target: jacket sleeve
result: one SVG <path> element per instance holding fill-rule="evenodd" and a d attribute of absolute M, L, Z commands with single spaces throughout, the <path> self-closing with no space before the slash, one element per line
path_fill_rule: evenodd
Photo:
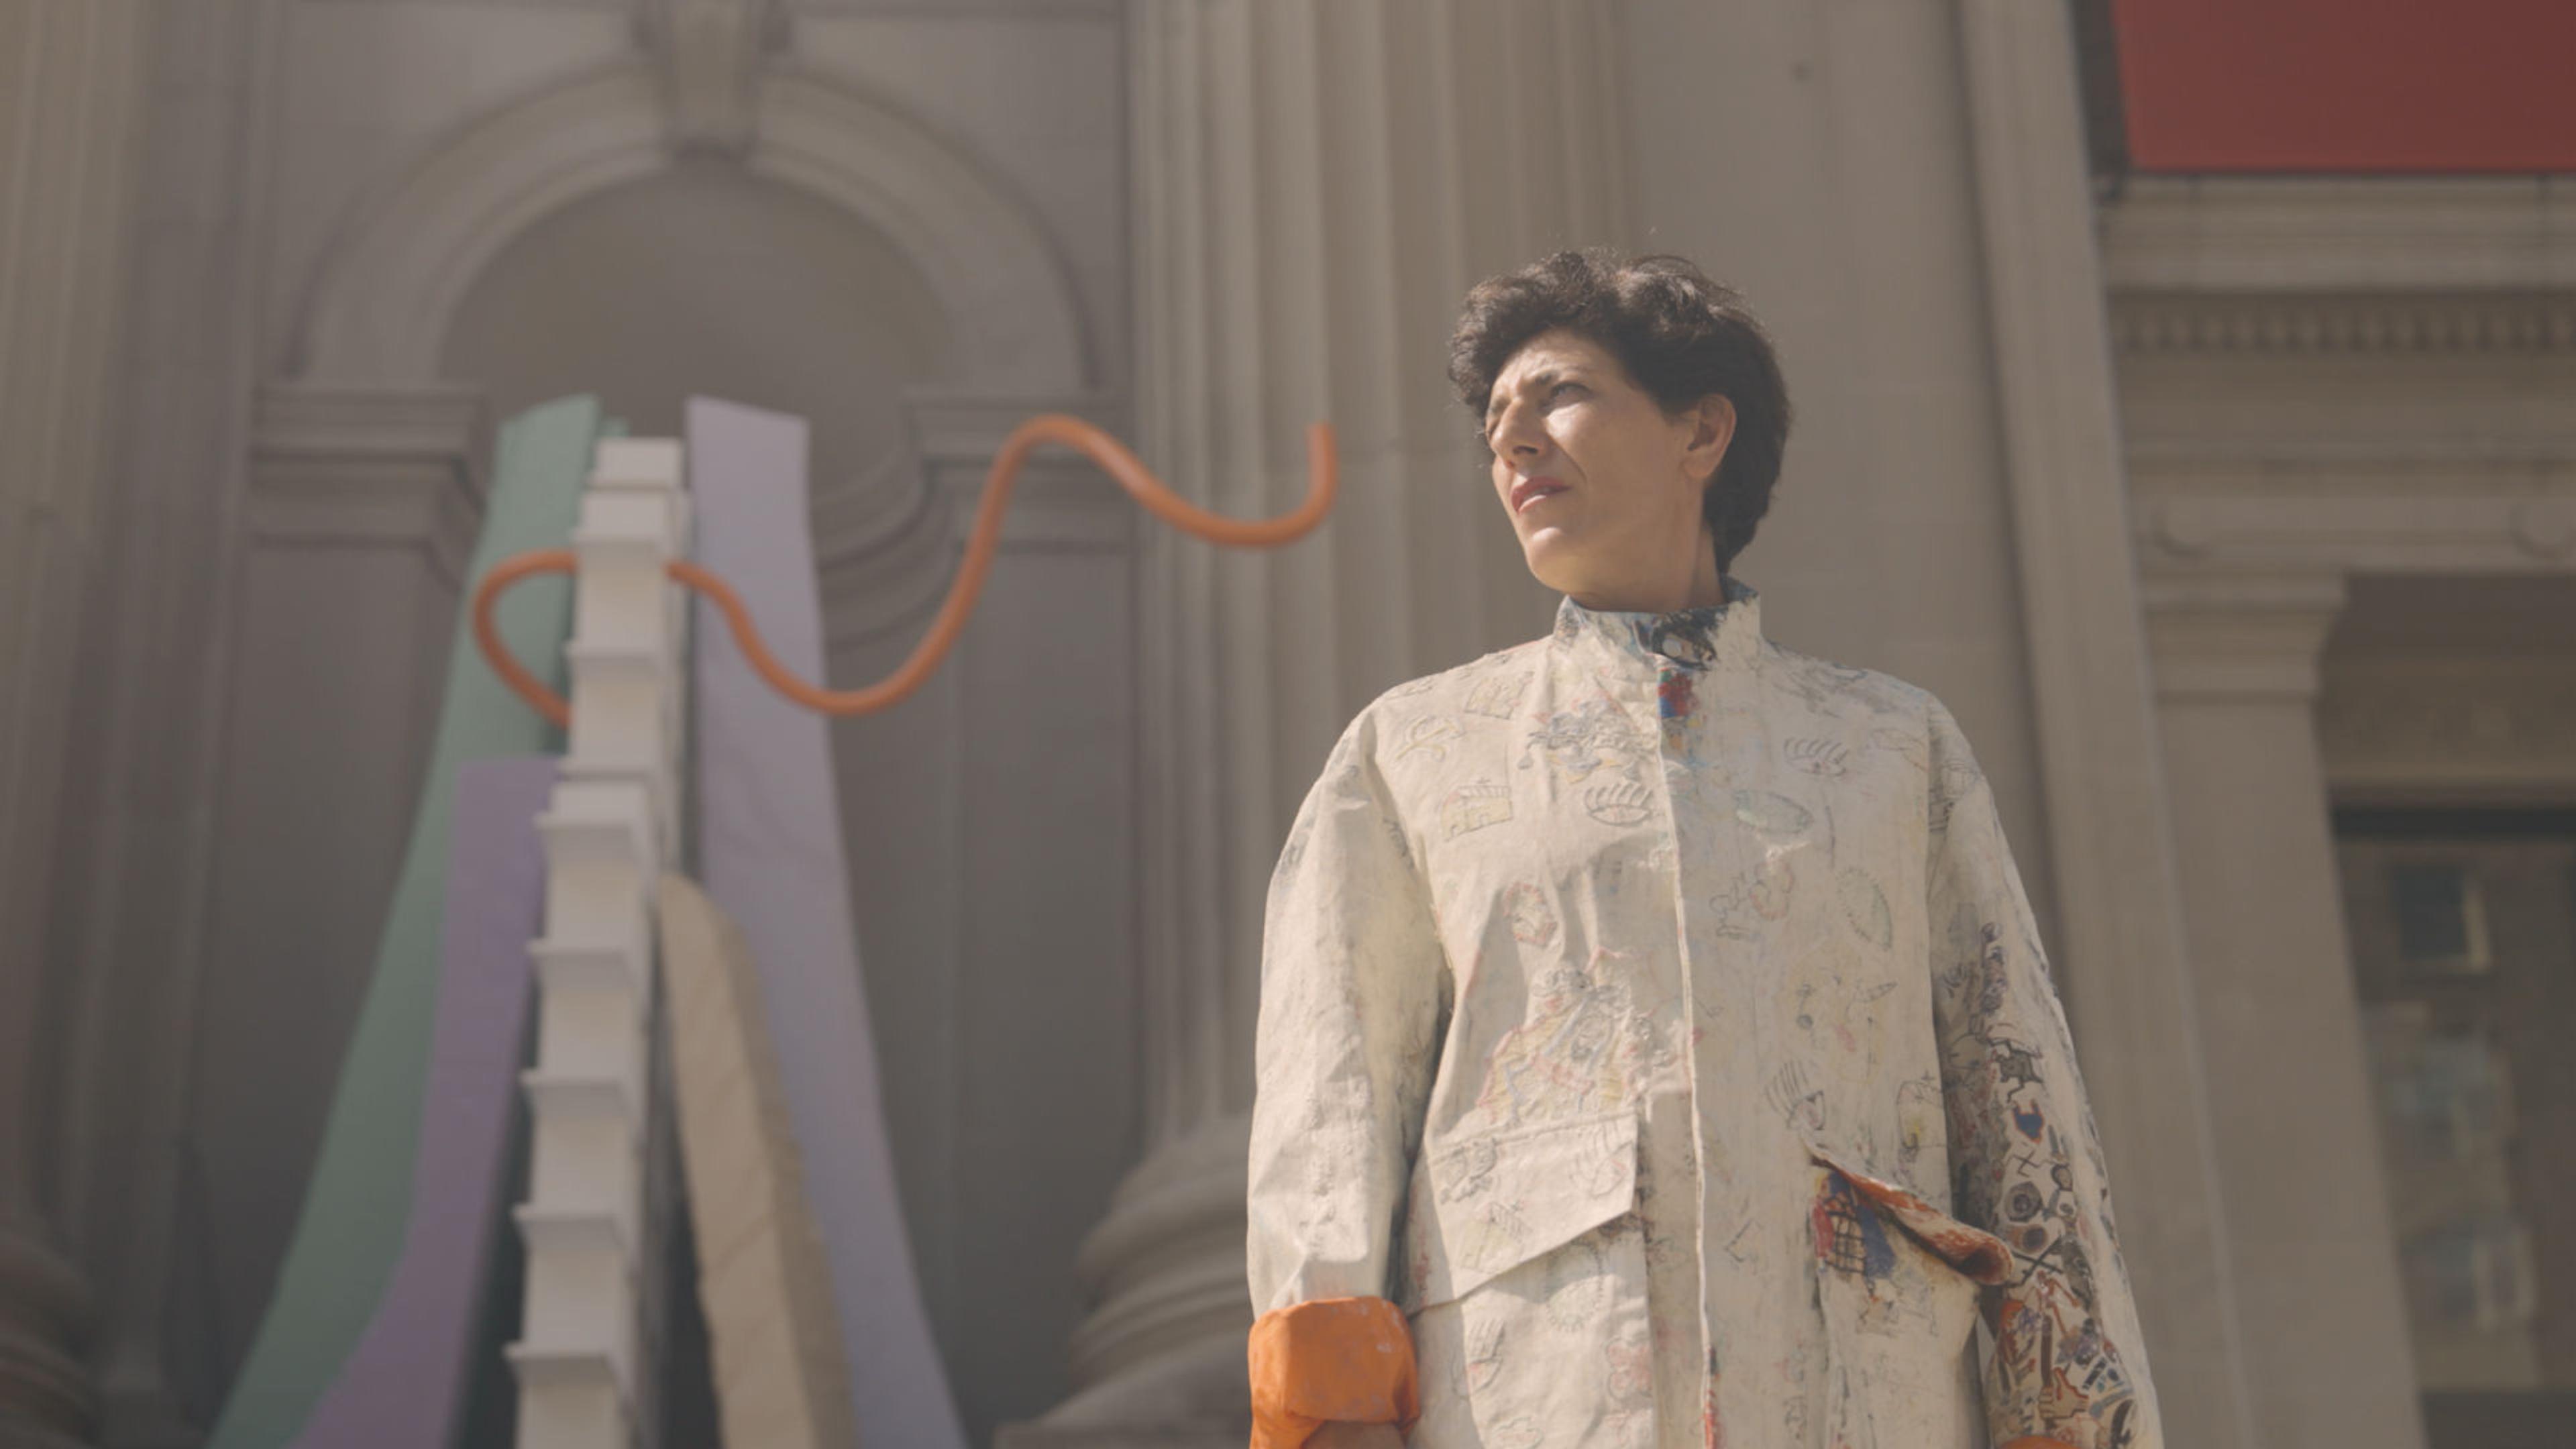
<path fill-rule="evenodd" d="M 1986 1411 L 1995 1444 L 2067 1445 L 2069 1449 L 2161 1449 L 2161 1434 L 2130 1282 L 2119 1251 L 2104 1161 L 2063 1016 L 2020 879 L 2005 842 L 1990 788 L 1950 714 L 1936 703 L 1931 720 L 1929 915 L 1935 1003 L 1957 1216 L 2002 1238 L 2012 1256 L 2005 1280 L 1986 1291 L 1983 1307 L 1990 1334 L 1984 1376 Z"/>
<path fill-rule="evenodd" d="M 1265 917 L 1248 1179 L 1248 1278 L 1256 1319 L 1250 1343 L 1255 1449 L 1293 1449 L 1325 1421 L 1392 1422 L 1408 1428 L 1419 1410 L 1413 1353 L 1403 1313 L 1388 1299 L 1396 1222 L 1421 1136 L 1447 976 L 1424 880 L 1374 763 L 1372 715 L 1364 711 L 1338 742 L 1294 821 L 1271 882 Z"/>

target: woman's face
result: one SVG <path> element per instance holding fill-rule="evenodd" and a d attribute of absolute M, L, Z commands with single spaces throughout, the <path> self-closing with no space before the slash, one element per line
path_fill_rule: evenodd
<path fill-rule="evenodd" d="M 1724 601 L 1710 535 L 1701 513 L 1702 492 L 1732 436 L 1735 410 L 1724 397 L 1712 396 L 1670 419 L 1603 345 L 1570 331 L 1552 330 L 1532 338 L 1507 360 L 1490 392 L 1486 420 L 1493 486 L 1536 577 L 1588 608 L 1666 611 Z"/>

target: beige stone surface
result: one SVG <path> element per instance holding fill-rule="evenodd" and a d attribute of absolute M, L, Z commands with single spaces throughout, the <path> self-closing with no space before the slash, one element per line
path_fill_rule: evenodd
<path fill-rule="evenodd" d="M 681 1145 L 690 1212 L 699 1248 L 699 1292 L 710 1335 L 715 1387 L 726 1441 L 766 1449 L 834 1449 L 860 1441 L 854 1424 L 821 1238 L 804 1199 L 801 1165 L 759 1000 L 758 975 L 735 926 L 693 882 L 666 875 L 658 892 Z"/>

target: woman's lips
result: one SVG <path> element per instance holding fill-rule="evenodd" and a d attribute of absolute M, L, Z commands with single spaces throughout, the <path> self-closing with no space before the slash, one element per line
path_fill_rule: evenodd
<path fill-rule="evenodd" d="M 1567 490 L 1567 485 L 1552 477 L 1541 476 L 1520 480 L 1511 490 L 1511 503 L 1514 513 L 1522 512 L 1539 500 Z"/>

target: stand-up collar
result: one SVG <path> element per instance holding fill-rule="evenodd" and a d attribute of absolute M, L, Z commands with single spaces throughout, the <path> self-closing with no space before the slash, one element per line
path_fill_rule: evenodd
<path fill-rule="evenodd" d="M 1727 602 L 1670 612 L 1594 610 L 1580 605 L 1569 595 L 1561 599 L 1553 637 L 1561 644 L 1594 643 L 1642 666 L 1660 668 L 1671 663 L 1696 672 L 1717 665 L 1740 666 L 1749 660 L 1761 641 L 1758 593 L 1730 575 L 1722 580 Z"/>

